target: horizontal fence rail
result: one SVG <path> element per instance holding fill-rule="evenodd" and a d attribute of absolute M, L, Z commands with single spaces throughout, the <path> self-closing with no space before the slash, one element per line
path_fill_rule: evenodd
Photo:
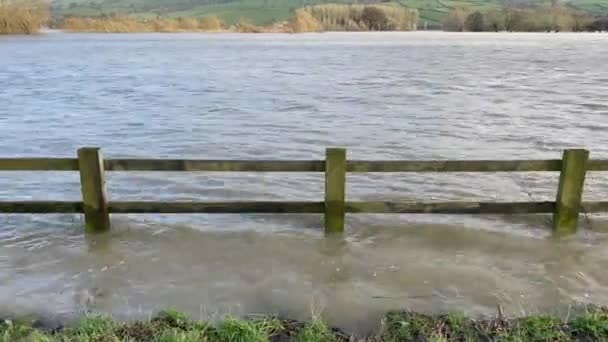
<path fill-rule="evenodd" d="M 171 202 L 137 201 L 115 202 L 109 201 L 108 205 L 110 213 L 119 214 L 153 213 L 166 214 L 204 214 L 221 213 L 225 214 L 238 213 L 266 213 L 319 214 L 324 213 L 324 202 L 278 202 L 268 201 L 246 202 Z M 528 214 L 554 213 L 556 203 L 551 201 L 539 202 L 448 202 L 423 203 L 370 201 L 362 202 L 346 201 L 345 206 L 345 213 L 398 214 Z M 15 201 L 13 202 L 0 202 L 0 212 L 7 213 L 27 213 L 31 214 L 58 213 L 83 213 L 83 202 L 63 201 Z M 590 213 L 608 212 L 608 200 L 599 202 L 582 202 L 580 207 L 581 212 Z"/>
<path fill-rule="evenodd" d="M 325 172 L 325 161 L 321 160 L 297 161 L 264 161 L 250 160 L 246 161 L 226 160 L 171 160 L 149 159 L 105 159 L 104 164 L 105 171 L 132 171 L 183 172 Z M 347 161 L 346 172 L 369 173 L 380 173 L 465 172 L 557 172 L 561 171 L 562 160 L 513 160 L 509 161 L 487 160 L 435 161 L 361 161 L 353 160 Z M 0 158 L 0 171 L 79 171 L 78 158 Z M 608 160 L 589 160 L 585 171 L 608 171 Z"/>
<path fill-rule="evenodd" d="M 83 201 L 77 202 L 59 201 L 0 201 L 0 213 L 84 213 L 87 231 L 103 231 L 110 228 L 109 214 L 146 213 L 176 214 L 185 213 L 320 213 L 325 214 L 325 233 L 343 233 L 345 213 L 444 214 L 526 214 L 553 213 L 555 233 L 566 234 L 575 232 L 579 212 L 595 213 L 608 211 L 608 202 L 581 202 L 585 173 L 589 171 L 608 171 L 608 160 L 589 160 L 587 150 L 565 150 L 562 159 L 538 160 L 384 161 L 346 160 L 346 149 L 327 148 L 325 160 L 276 161 L 272 160 L 193 160 L 171 159 L 104 159 L 99 148 L 80 148 L 78 152 L 78 158 L 0 158 L 0 171 L 80 171 Z M 109 201 L 106 194 L 104 175 L 105 171 L 184 172 L 325 172 L 325 200 L 321 202 L 282 202 L 265 201 L 243 202 L 199 202 Z M 560 172 L 560 182 L 556 202 L 433 202 L 429 203 L 378 201 L 345 201 L 345 173 L 364 173 L 391 172 L 415 173 L 436 172 Z"/>

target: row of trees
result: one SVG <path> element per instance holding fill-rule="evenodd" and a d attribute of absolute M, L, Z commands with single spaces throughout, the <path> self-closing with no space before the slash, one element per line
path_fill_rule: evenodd
<path fill-rule="evenodd" d="M 605 18 L 598 18 L 594 20 L 587 26 L 587 30 L 596 32 L 599 31 L 604 31 L 604 32 L 608 31 L 608 17 L 603 17 Z"/>
<path fill-rule="evenodd" d="M 531 8 L 520 8 L 506 7 L 481 11 L 472 11 L 464 7 L 454 8 L 448 13 L 443 22 L 443 30 L 448 31 L 454 31 L 458 32 L 467 31 L 477 32 L 482 31 L 511 31 L 534 32 L 558 32 L 599 31 L 606 30 L 606 19 L 597 19 L 587 14 L 565 6 L 555 4 Z"/>

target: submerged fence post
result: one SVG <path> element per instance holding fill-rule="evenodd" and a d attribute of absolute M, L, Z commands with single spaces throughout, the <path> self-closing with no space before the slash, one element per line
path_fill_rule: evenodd
<path fill-rule="evenodd" d="M 103 157 L 100 148 L 92 148 L 80 148 L 78 151 L 78 162 L 79 166 L 82 196 L 85 220 L 86 231 L 91 232 L 99 232 L 108 230 L 110 226 L 109 211 L 106 196 Z"/>
<path fill-rule="evenodd" d="M 553 217 L 553 224 L 554 232 L 559 235 L 563 235 L 575 233 L 577 229 L 577 224 L 582 197 L 587 164 L 589 157 L 589 151 L 582 149 L 568 149 L 563 152 L 562 164 L 556 201 L 555 210 Z"/>
<path fill-rule="evenodd" d="M 325 175 L 325 232 L 327 235 L 332 234 L 343 233 L 344 229 L 345 215 L 345 194 L 346 172 L 346 150 L 339 148 L 326 148 Z"/>

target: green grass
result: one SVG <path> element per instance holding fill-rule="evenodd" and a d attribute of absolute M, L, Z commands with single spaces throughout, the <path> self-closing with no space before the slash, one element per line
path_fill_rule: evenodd
<path fill-rule="evenodd" d="M 270 336 L 278 333 L 283 329 L 280 321 L 274 318 L 249 321 L 241 320 L 228 316 L 213 329 L 209 335 L 211 340 L 216 341 L 245 342 L 264 342 L 268 341 Z"/>
<path fill-rule="evenodd" d="M 571 334 L 573 337 L 582 339 L 586 337 L 593 341 L 608 340 L 608 312 L 604 311 L 592 311 L 576 317 L 570 323 Z"/>
<path fill-rule="evenodd" d="M 97 1 L 85 0 L 54 0 L 52 8 L 53 15 L 60 15 L 92 16 L 118 14 L 131 15 L 142 17 L 149 17 L 159 15 L 172 17 L 183 16 L 201 17 L 207 15 L 215 15 L 229 24 L 238 22 L 240 18 L 246 18 L 256 25 L 267 25 L 277 21 L 287 20 L 294 9 L 307 5 L 329 3 L 355 3 L 355 0 L 263 0 L 232 0 L 220 3 L 210 0 L 101 0 Z M 421 23 L 427 22 L 431 25 L 438 25 L 450 9 L 456 7 L 465 7 L 470 9 L 483 11 L 501 6 L 504 0 L 392 0 L 396 3 L 411 8 L 419 9 Z M 608 15 L 608 0 L 565 0 L 572 6 L 595 15 Z M 531 5 L 548 4 L 551 0 L 527 0 Z"/>
<path fill-rule="evenodd" d="M 94 315 L 84 317 L 70 327 L 54 331 L 38 330 L 25 323 L 10 320 L 0 321 L 0 342 L 181 342 L 341 342 L 345 341 L 394 342 L 410 341 L 449 342 L 469 342 L 478 341 L 517 342 L 608 341 L 608 311 L 604 309 L 594 309 L 576 315 L 565 320 L 549 315 L 537 315 L 509 320 L 501 319 L 473 320 L 459 314 L 432 316 L 407 312 L 391 312 L 383 319 L 379 333 L 375 336 L 350 336 L 335 329 L 330 329 L 324 321 L 317 317 L 306 323 L 283 320 L 271 317 L 258 317 L 251 319 L 240 319 L 230 316 L 212 324 L 190 320 L 187 316 L 176 311 L 163 311 L 151 320 L 126 323 L 114 321 L 107 317 Z"/>
<path fill-rule="evenodd" d="M 608 312 L 602 309 L 585 312 L 566 321 L 553 316 L 545 315 L 537 315 L 510 320 L 498 319 L 475 321 L 458 314 L 453 314 L 437 317 L 405 312 L 394 312 L 387 315 L 383 322 L 383 328 L 380 337 L 382 341 L 392 342 L 403 341 L 460 341 L 535 342 L 588 341 L 608 341 Z"/>
<path fill-rule="evenodd" d="M 312 321 L 299 330 L 293 339 L 294 342 L 333 342 L 337 339 L 332 335 L 331 331 L 323 320 L 318 317 L 314 317 Z"/>

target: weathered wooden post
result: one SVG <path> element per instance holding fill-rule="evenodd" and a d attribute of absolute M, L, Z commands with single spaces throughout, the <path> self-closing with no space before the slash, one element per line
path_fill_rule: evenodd
<path fill-rule="evenodd" d="M 575 233 L 577 229 L 577 224 L 584 186 L 584 182 L 589 154 L 589 150 L 579 149 L 569 149 L 563 151 L 562 166 L 560 176 L 555 208 L 553 219 L 554 232 L 558 235 L 565 235 Z"/>
<path fill-rule="evenodd" d="M 339 148 L 326 148 L 325 175 L 325 231 L 326 235 L 335 234 L 342 234 L 344 230 L 345 214 L 345 196 L 346 174 L 346 150 Z"/>
<path fill-rule="evenodd" d="M 99 232 L 108 230 L 110 226 L 109 211 L 106 196 L 103 156 L 100 149 L 87 147 L 78 149 L 78 161 L 80 173 L 81 188 L 85 220 L 86 232 Z"/>

